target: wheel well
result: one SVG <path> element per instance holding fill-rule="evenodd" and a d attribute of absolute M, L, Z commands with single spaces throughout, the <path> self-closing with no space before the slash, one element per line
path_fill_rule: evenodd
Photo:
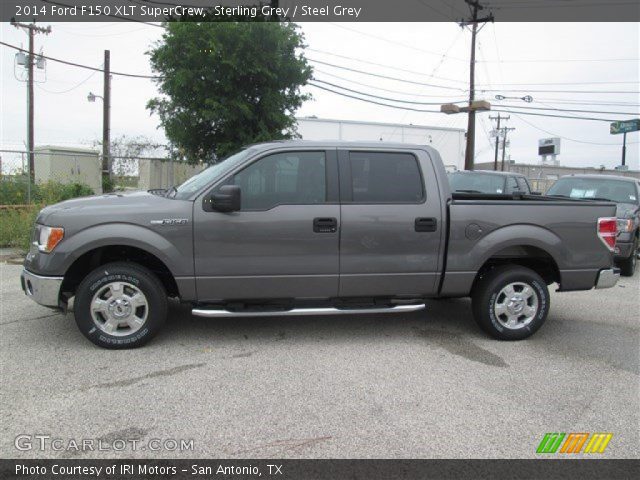
<path fill-rule="evenodd" d="M 522 245 L 523 246 L 508 247 L 492 255 L 482 266 L 479 270 L 474 281 L 474 285 L 489 271 L 499 266 L 510 264 L 523 266 L 532 270 L 542 277 L 547 285 L 555 282 L 560 283 L 560 273 L 556 263 L 552 256 L 545 251 L 537 247 Z"/>
<path fill-rule="evenodd" d="M 69 267 L 64 276 L 61 290 L 68 298 L 74 294 L 78 286 L 89 273 L 101 265 L 116 261 L 125 261 L 138 264 L 152 271 L 162 283 L 169 297 L 179 297 L 179 291 L 173 275 L 165 264 L 154 255 L 139 248 L 123 245 L 113 245 L 94 249 L 83 254 Z"/>

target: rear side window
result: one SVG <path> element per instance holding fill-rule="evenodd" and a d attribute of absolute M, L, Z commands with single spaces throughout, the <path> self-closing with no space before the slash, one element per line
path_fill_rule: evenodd
<path fill-rule="evenodd" d="M 352 202 L 357 203 L 421 203 L 424 199 L 423 183 L 417 159 L 410 153 L 362 152 L 350 152 L 349 159 L 351 174 Z"/>

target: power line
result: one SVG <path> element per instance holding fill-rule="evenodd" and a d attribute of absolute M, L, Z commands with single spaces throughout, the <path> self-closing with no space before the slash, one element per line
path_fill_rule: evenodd
<path fill-rule="evenodd" d="M 412 104 L 417 105 L 436 105 L 440 106 L 444 102 L 421 102 L 405 100 L 394 98 L 384 97 L 371 94 L 352 89 L 336 84 L 328 82 L 318 79 L 313 79 L 317 82 L 337 88 L 350 92 L 355 93 L 373 98 L 400 103 Z M 449 102 L 452 103 L 466 103 L 463 99 L 462 101 Z"/>
<path fill-rule="evenodd" d="M 311 62 L 329 66 L 343 70 L 349 71 L 375 77 L 423 86 L 430 86 L 436 88 L 465 92 L 466 90 L 458 87 L 444 86 L 443 85 L 429 84 L 423 82 L 413 81 L 397 77 L 379 74 L 366 71 L 343 66 L 330 63 L 306 57 Z"/>
<path fill-rule="evenodd" d="M 51 61 L 68 65 L 95 71 L 96 72 L 105 72 L 102 68 L 93 67 L 52 57 L 39 54 L 39 57 L 41 57 Z M 154 79 L 154 80 L 164 78 L 160 76 L 145 75 L 139 74 L 132 74 L 128 73 L 111 71 L 110 73 L 113 75 L 135 78 Z M 10 48 L 23 52 L 28 52 L 28 51 L 16 46 L 0 41 L 0 45 L 3 45 Z"/>
<path fill-rule="evenodd" d="M 59 91 L 51 90 L 46 89 L 39 85 L 38 86 L 39 89 L 48 93 L 55 94 L 64 94 L 72 91 L 84 84 L 99 72 L 97 71 L 93 71 L 90 75 L 78 83 L 71 87 L 67 89 Z"/>
<path fill-rule="evenodd" d="M 415 101 L 381 96 L 362 91 L 349 88 L 339 84 L 326 81 L 318 78 L 314 78 L 315 81 L 329 86 L 350 92 L 369 97 L 392 102 L 419 105 L 440 105 L 443 103 L 466 103 L 462 100 L 450 102 L 441 101 L 439 102 L 433 102 Z M 607 114 L 622 115 L 638 115 L 638 112 L 598 111 L 600 110 L 572 109 L 562 109 L 551 106 L 541 107 L 535 107 L 506 104 L 500 104 L 499 108 L 512 108 L 528 110 L 534 110 L 551 111 L 575 113 Z M 391 91 L 394 93 L 401 94 L 401 92 Z"/>
<path fill-rule="evenodd" d="M 429 113 L 440 113 L 440 110 L 435 110 L 419 109 L 411 107 L 394 105 L 383 103 L 368 99 L 366 99 L 349 94 L 341 92 L 336 91 L 331 89 L 317 84 L 313 82 L 309 82 L 309 86 L 310 85 L 323 90 L 342 96 L 362 101 L 368 103 L 374 104 L 396 109 L 407 110 L 418 112 Z"/>
<path fill-rule="evenodd" d="M 452 94 L 443 95 L 425 94 L 393 90 L 384 88 L 366 83 L 361 82 L 330 73 L 314 67 L 314 74 L 319 73 L 352 84 L 366 87 L 385 92 L 414 97 L 437 98 L 449 98 L 454 97 L 461 98 L 465 98 L 465 95 L 461 94 L 456 95 Z M 456 103 L 459 101 L 451 101 L 450 103 Z"/>
<path fill-rule="evenodd" d="M 513 105 L 501 104 L 498 106 L 505 108 L 517 108 L 531 110 L 545 110 L 565 112 L 585 113 L 602 114 L 630 115 L 637 116 L 635 115 L 640 115 L 640 112 L 628 112 L 606 111 L 583 110 L 581 109 L 564 109 L 553 107 L 535 107 L 529 106 Z M 540 102 L 539 103 L 544 105 L 544 103 Z"/>
<path fill-rule="evenodd" d="M 307 46 L 306 50 L 351 61 L 356 61 L 361 63 L 420 76 L 426 76 L 446 81 L 466 84 L 466 81 L 445 77 L 436 76 L 425 72 L 421 72 L 402 68 L 393 65 L 364 60 L 357 58 L 313 48 Z M 557 85 L 597 85 L 601 84 L 605 85 L 624 84 L 637 84 L 637 81 L 584 81 L 580 82 L 542 82 L 520 83 L 500 83 L 480 82 L 475 85 L 518 86 L 542 86 L 546 85 L 550 86 Z M 485 64 L 490 63 L 483 58 L 476 62 Z M 446 53 L 443 56 L 449 57 Z"/>
<path fill-rule="evenodd" d="M 424 72 L 420 72 L 406 69 L 391 65 L 368 61 L 348 56 L 325 51 L 307 47 L 306 50 L 331 56 L 341 58 L 346 60 L 355 61 L 366 64 L 380 67 L 400 72 L 410 73 L 411 74 L 421 76 L 425 76 L 442 80 L 466 84 L 466 81 L 444 77 L 437 76 Z M 442 56 L 447 57 L 446 53 Z"/>
<path fill-rule="evenodd" d="M 511 9 L 547 8 L 569 8 L 588 7 L 593 6 L 600 7 L 604 6 L 602 2 L 594 3 L 581 3 L 561 4 L 561 2 L 556 1 L 553 3 L 531 3 L 527 4 L 523 3 L 505 4 L 498 4 L 491 2 L 489 5 L 496 10 Z M 624 1 L 608 1 L 605 5 L 610 6 L 637 5 L 635 1 L 630 2 Z"/>
<path fill-rule="evenodd" d="M 364 98 L 338 91 L 318 84 L 311 81 L 308 85 L 342 96 L 362 101 L 362 102 L 374 104 L 396 109 L 405 110 L 428 113 L 443 113 L 439 110 L 420 109 L 412 107 L 403 106 L 384 103 L 366 98 Z M 539 116 L 543 117 L 568 119 L 611 122 L 616 120 L 605 118 L 561 115 L 532 112 L 526 112 L 501 109 L 491 109 L 495 112 L 511 113 L 515 114 Z"/>
<path fill-rule="evenodd" d="M 332 26 L 346 30 L 381 41 L 392 44 L 400 46 L 417 51 L 431 55 L 437 56 L 441 56 L 442 53 L 435 52 L 427 50 L 417 47 L 413 45 L 407 44 L 375 35 L 365 32 L 347 27 L 343 25 L 330 22 L 328 23 Z M 459 61 L 465 61 L 467 60 L 457 57 L 450 57 L 451 59 Z"/>
<path fill-rule="evenodd" d="M 440 15 L 444 18 L 451 20 L 450 16 L 444 13 L 438 9 L 434 7 L 434 6 L 424 2 L 423 0 L 414 0 L 417 2 Z"/>
<path fill-rule="evenodd" d="M 615 91 L 593 90 L 558 90 L 536 89 L 529 89 L 525 88 L 521 89 L 488 89 L 480 88 L 479 90 L 483 92 L 519 92 L 517 93 L 526 92 L 549 93 L 577 93 L 600 94 L 640 94 L 640 91 Z"/>

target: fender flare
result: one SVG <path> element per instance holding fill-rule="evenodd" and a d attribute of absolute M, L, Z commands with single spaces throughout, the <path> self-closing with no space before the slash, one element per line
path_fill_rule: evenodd
<path fill-rule="evenodd" d="M 165 264 L 173 276 L 193 276 L 193 262 L 188 262 L 188 265 L 181 265 L 178 261 L 183 255 L 176 247 L 165 238 L 153 230 L 135 224 L 119 223 L 108 223 L 90 227 L 74 234 L 58 246 L 64 248 L 59 252 L 65 254 L 64 270 L 66 271 L 76 260 L 86 253 L 97 248 L 119 245 L 138 248 L 153 255 Z"/>

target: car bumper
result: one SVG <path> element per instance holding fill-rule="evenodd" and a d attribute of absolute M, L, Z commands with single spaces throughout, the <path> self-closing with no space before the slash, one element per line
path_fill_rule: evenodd
<path fill-rule="evenodd" d="M 629 258 L 630 255 L 634 253 L 632 252 L 633 246 L 633 242 L 623 242 L 617 241 L 614 253 L 616 260 L 621 260 Z"/>
<path fill-rule="evenodd" d="M 39 304 L 48 307 L 59 307 L 59 301 L 60 289 L 63 281 L 63 277 L 54 277 L 40 276 L 32 273 L 25 269 L 21 275 L 21 286 L 26 295 Z"/>
<path fill-rule="evenodd" d="M 604 269 L 599 272 L 596 282 L 595 288 L 597 289 L 610 288 L 616 285 L 620 277 L 620 268 L 611 268 L 609 269 Z"/>

